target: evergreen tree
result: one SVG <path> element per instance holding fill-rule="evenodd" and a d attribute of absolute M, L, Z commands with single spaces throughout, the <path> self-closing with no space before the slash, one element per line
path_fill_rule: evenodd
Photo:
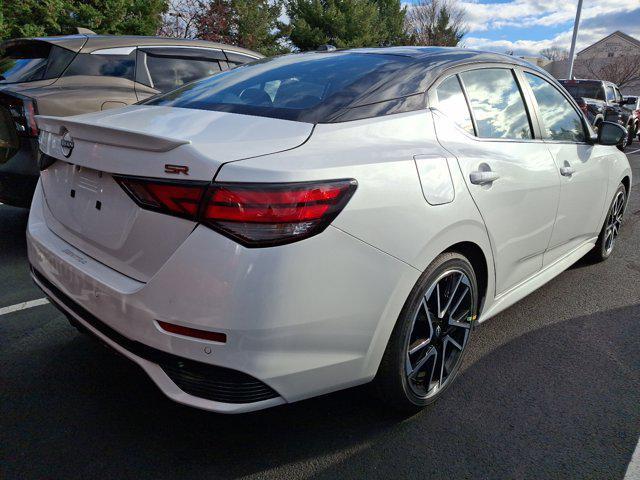
<path fill-rule="evenodd" d="M 203 9 L 197 20 L 197 36 L 202 39 L 231 44 L 257 51 L 265 55 L 271 55 L 283 53 L 287 50 L 280 40 L 283 27 L 279 20 L 283 6 L 282 0 L 211 0 L 203 3 Z"/>
<path fill-rule="evenodd" d="M 304 51 L 317 49 L 321 45 L 328 44 L 341 48 L 376 46 L 386 43 L 387 39 L 385 24 L 381 21 L 377 4 L 368 0 L 290 0 L 286 8 L 290 19 L 290 40 L 294 46 Z"/>
<path fill-rule="evenodd" d="M 405 28 L 407 8 L 403 7 L 400 0 L 376 0 L 379 17 L 382 23 L 383 29 L 383 38 L 380 46 L 387 46 L 402 45 L 407 43 L 408 39 Z"/>
<path fill-rule="evenodd" d="M 162 12 L 166 11 L 166 0 L 13 0 L 5 1 L 0 6 L 1 23 L 0 34 L 4 38 L 56 35 L 76 33 L 76 27 L 89 28 L 97 33 L 114 34 L 153 35 L 160 24 Z"/>

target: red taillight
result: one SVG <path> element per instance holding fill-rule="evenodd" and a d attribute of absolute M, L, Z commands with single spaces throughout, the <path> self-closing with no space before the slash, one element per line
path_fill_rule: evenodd
<path fill-rule="evenodd" d="M 297 241 L 317 234 L 324 230 L 345 206 L 357 187 L 356 181 L 352 179 L 315 182 L 289 183 L 221 183 L 205 184 L 197 182 L 178 183 L 166 181 L 115 176 L 116 180 L 138 205 L 143 208 L 198 221 L 248 247 L 260 247 L 280 245 Z"/>
<path fill-rule="evenodd" d="M 197 329 L 173 324 L 161 321 L 157 321 L 157 322 L 161 329 L 167 332 L 190 337 L 224 343 L 227 341 L 227 336 L 223 333 Z"/>
<path fill-rule="evenodd" d="M 189 219 L 196 220 L 200 205 L 208 184 L 203 182 L 175 183 L 166 181 L 114 176 L 115 179 L 136 203 L 143 208 Z"/>
<path fill-rule="evenodd" d="M 0 98 L 0 103 L 4 104 L 8 109 L 14 122 L 16 130 L 21 136 L 38 137 L 38 130 L 35 118 L 37 111 L 36 100 L 13 93 L 11 95 L 7 94 L 3 94 Z"/>

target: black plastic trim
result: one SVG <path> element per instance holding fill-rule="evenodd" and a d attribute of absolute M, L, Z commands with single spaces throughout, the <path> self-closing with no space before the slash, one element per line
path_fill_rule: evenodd
<path fill-rule="evenodd" d="M 197 397 L 224 403 L 240 404 L 258 402 L 278 397 L 277 393 L 270 387 L 259 380 L 245 373 L 223 367 L 203 363 L 161 351 L 126 337 L 107 325 L 59 290 L 56 286 L 31 265 L 31 272 L 34 278 L 51 293 L 45 292 L 53 304 L 69 317 L 67 309 L 72 312 L 109 339 L 131 353 L 146 360 L 158 364 L 174 383 L 183 391 Z M 71 321 L 78 322 L 75 318 L 71 317 Z"/>

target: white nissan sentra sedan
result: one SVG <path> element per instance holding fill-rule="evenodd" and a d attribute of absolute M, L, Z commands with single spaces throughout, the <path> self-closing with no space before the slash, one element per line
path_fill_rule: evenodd
<path fill-rule="evenodd" d="M 39 116 L 42 171 L 28 222 L 28 249 L 34 281 L 80 330 L 90 333 L 140 365 L 166 395 L 177 402 L 217 412 L 244 412 L 283 404 L 373 381 L 381 399 L 406 412 L 418 409 L 439 398 L 455 378 L 477 322 L 487 320 L 565 270 L 585 254 L 602 261 L 613 253 L 632 181 L 628 160 L 615 146 L 625 135 L 622 127 L 605 123 L 596 136 L 569 95 L 545 72 L 513 57 L 458 49 L 401 47 L 296 54 L 257 61 L 122 109 L 63 118 Z"/>

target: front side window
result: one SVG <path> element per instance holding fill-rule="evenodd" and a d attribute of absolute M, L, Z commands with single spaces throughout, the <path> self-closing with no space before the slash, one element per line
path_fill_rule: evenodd
<path fill-rule="evenodd" d="M 585 142 L 585 135 L 583 123 L 581 117 L 566 98 L 552 85 L 542 78 L 527 72 L 525 75 L 532 89 L 539 108 L 542 119 L 543 125 L 544 138 L 558 141 Z"/>
<path fill-rule="evenodd" d="M 471 134 L 475 134 L 470 114 L 466 100 L 457 76 L 455 75 L 443 81 L 436 89 L 436 96 L 439 110 L 445 114 L 459 126 Z"/>
<path fill-rule="evenodd" d="M 78 54 L 68 67 L 64 75 L 65 77 L 72 76 L 108 76 L 133 80 L 135 72 L 135 49 L 131 54 L 127 55 L 97 54 Z"/>
<path fill-rule="evenodd" d="M 512 70 L 495 68 L 489 68 L 464 72 L 459 75 L 463 82 L 476 124 L 478 136 L 484 138 L 509 139 L 532 139 L 532 132 L 528 116 L 521 93 Z"/>
<path fill-rule="evenodd" d="M 200 59 L 157 56 L 147 53 L 146 56 L 146 63 L 154 88 L 162 92 L 166 92 L 182 86 L 188 83 L 219 73 L 221 69 L 217 61 Z"/>

